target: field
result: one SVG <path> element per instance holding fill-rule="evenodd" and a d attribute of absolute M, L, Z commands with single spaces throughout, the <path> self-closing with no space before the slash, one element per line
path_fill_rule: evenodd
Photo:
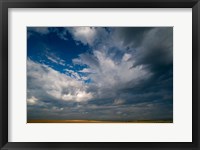
<path fill-rule="evenodd" d="M 173 123 L 173 120 L 135 120 L 121 121 L 115 120 L 117 121 L 97 120 L 28 120 L 27 123 Z"/>

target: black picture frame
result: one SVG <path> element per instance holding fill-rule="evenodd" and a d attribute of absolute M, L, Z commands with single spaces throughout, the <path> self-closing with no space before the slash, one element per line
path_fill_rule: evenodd
<path fill-rule="evenodd" d="M 0 67 L 0 132 L 0 148 L 3 150 L 11 150 L 48 149 L 67 149 L 71 150 L 80 149 L 143 149 L 162 149 L 169 150 L 167 149 L 176 150 L 182 149 L 189 150 L 193 150 L 200 149 L 200 137 L 199 139 L 200 131 L 200 112 L 198 108 L 200 108 L 198 89 L 199 83 L 200 69 L 198 68 L 199 64 L 200 55 L 199 51 L 200 43 L 200 4 L 199 0 L 0 0 Z M 72 142 L 74 143 L 66 142 L 8 142 L 8 95 L 9 91 L 8 80 L 8 17 L 8 8 L 192 8 L 192 142 L 104 142 Z"/>

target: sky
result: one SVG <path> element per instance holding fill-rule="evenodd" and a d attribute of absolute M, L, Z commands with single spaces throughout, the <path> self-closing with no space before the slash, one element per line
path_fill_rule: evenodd
<path fill-rule="evenodd" d="M 158 120 L 173 119 L 173 27 L 27 27 L 27 119 L 64 120 L 116 120 L 120 121 L 137 120 Z"/>

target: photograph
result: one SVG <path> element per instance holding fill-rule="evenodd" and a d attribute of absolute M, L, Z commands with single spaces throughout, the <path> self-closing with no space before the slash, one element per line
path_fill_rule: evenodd
<path fill-rule="evenodd" d="M 27 86 L 26 91 L 27 123 L 173 123 L 173 26 L 160 27 L 154 26 L 148 27 L 136 26 L 67 26 L 27 26 L 27 36 L 26 83 Z"/>
<path fill-rule="evenodd" d="M 199 103 L 200 51 L 200 0 L 178 0 L 166 1 L 144 0 L 140 1 L 136 0 L 126 1 L 121 0 L 93 1 L 79 0 L 75 1 L 61 0 L 3 0 L 0 4 L 0 27 L 2 32 L 0 42 L 1 47 L 0 57 L 1 82 L 0 103 L 0 149 L 13 150 L 26 149 L 44 149 L 61 150 L 66 149 L 119 150 L 123 149 L 146 150 L 158 149 L 163 150 L 195 150 L 200 149 L 199 115 L 200 101 Z"/>

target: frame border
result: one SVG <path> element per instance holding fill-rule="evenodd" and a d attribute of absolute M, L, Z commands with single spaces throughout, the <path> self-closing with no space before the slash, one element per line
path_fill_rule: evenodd
<path fill-rule="evenodd" d="M 63 149 L 75 150 L 92 148 L 93 149 L 136 149 L 144 150 L 147 149 L 152 149 L 156 148 L 168 150 L 168 149 L 175 150 L 183 149 L 188 150 L 195 150 L 200 149 L 200 127 L 199 129 L 200 121 L 200 111 L 197 109 L 200 108 L 198 89 L 200 82 L 199 78 L 200 72 L 199 65 L 200 67 L 200 61 L 197 59 L 200 58 L 200 53 L 198 52 L 200 47 L 200 7 L 200 0 L 123 0 L 95 0 L 51 0 L 0 0 L 0 34 L 0 55 L 0 148 L 3 150 L 20 150 L 27 149 L 25 150 L 38 149 L 36 150 L 45 149 L 49 149 L 49 148 L 58 150 Z M 192 8 L 192 73 L 192 95 L 193 99 L 192 104 L 192 142 L 91 142 L 34 142 L 8 142 L 8 75 L 8 8 Z"/>

